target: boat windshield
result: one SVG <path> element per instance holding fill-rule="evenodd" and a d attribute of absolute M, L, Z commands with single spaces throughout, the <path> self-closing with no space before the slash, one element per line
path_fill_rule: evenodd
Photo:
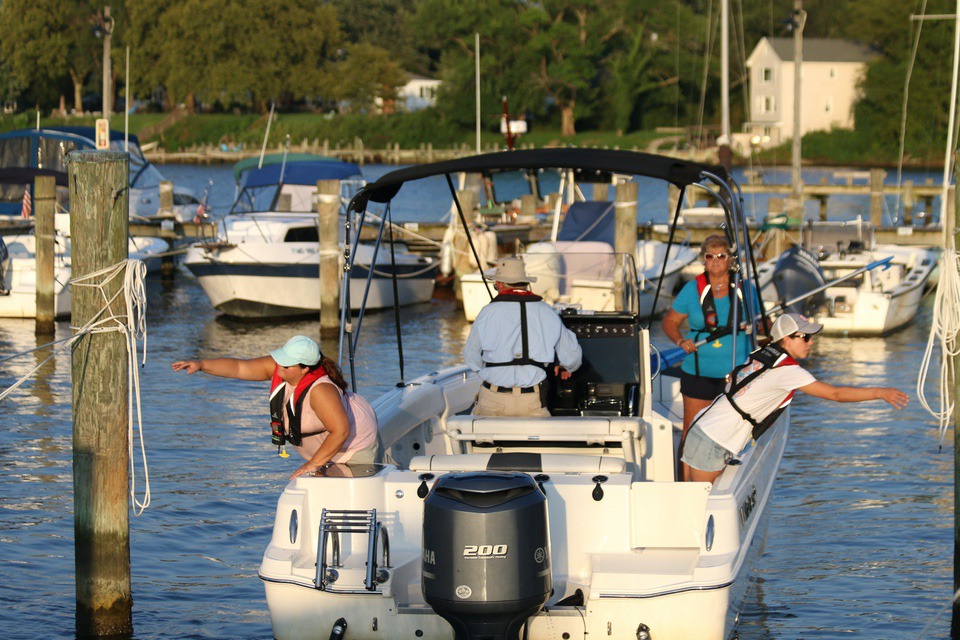
<path fill-rule="evenodd" d="M 563 248 L 560 243 L 540 243 L 529 246 L 527 252 L 521 256 L 524 261 L 527 274 L 537 279 L 531 286 L 532 291 L 560 310 L 569 309 L 584 313 L 615 312 L 636 315 L 638 311 L 638 279 L 633 256 L 588 248 Z"/>

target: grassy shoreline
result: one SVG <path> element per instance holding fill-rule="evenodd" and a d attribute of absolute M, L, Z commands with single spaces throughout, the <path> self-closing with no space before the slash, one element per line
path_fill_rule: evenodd
<path fill-rule="evenodd" d="M 472 149 L 476 147 L 476 132 L 455 128 L 430 110 L 399 116 L 332 116 L 310 113 L 277 114 L 271 123 L 268 147 L 273 150 L 281 148 L 289 141 L 291 148 L 316 150 L 326 144 L 328 151 L 357 148 L 359 139 L 365 149 L 387 150 L 391 149 L 416 150 L 430 145 L 435 149 Z M 207 153 L 201 162 L 230 162 L 260 151 L 268 119 L 263 114 L 193 114 L 176 119 L 165 113 L 144 113 L 129 116 L 130 132 L 140 137 L 141 146 L 152 143 L 171 154 L 188 151 Z M 833 166 L 896 169 L 897 154 L 874 150 L 852 130 L 808 134 L 803 141 L 803 165 L 811 167 Z M 529 133 L 517 139 L 516 146 L 550 147 L 565 146 L 615 148 L 668 153 L 675 148 L 676 131 L 637 131 L 620 135 L 616 132 L 588 131 L 565 137 L 558 132 L 534 125 Z M 791 144 L 787 144 L 755 154 L 753 158 L 734 157 L 734 165 L 788 166 L 791 159 Z M 35 111 L 0 117 L 0 132 L 36 126 Z M 905 157 L 903 167 L 916 170 L 943 170 L 943 159 L 931 153 L 926 158 Z M 40 126 L 94 126 L 96 115 L 63 118 L 41 118 Z M 507 147 L 504 136 L 495 130 L 481 131 L 481 147 L 484 151 Z M 124 114 L 115 114 L 111 119 L 112 129 L 124 129 Z M 220 149 L 244 151 L 238 154 L 210 154 Z"/>

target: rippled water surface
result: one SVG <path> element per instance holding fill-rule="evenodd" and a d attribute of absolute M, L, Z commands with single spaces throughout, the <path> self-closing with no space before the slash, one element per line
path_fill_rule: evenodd
<path fill-rule="evenodd" d="M 794 403 L 792 433 L 770 508 L 768 534 L 740 626 L 740 640 L 815 638 L 915 638 L 948 604 L 952 579 L 952 442 L 939 452 L 935 426 L 915 400 L 916 377 L 930 322 L 930 297 L 914 324 L 886 339 L 818 338 L 809 364 L 816 376 L 838 384 L 898 386 L 914 397 L 909 409 L 897 413 L 877 403 L 841 405 L 800 396 Z M 276 502 L 296 459 L 280 459 L 269 445 L 264 384 L 172 373 L 169 362 L 180 357 L 260 356 L 295 333 L 316 334 L 316 321 L 269 326 L 231 323 L 217 318 L 195 280 L 182 271 L 172 288 L 148 279 L 147 364 L 141 370 L 142 402 L 152 504 L 140 517 L 131 517 L 134 624 L 136 638 L 271 638 L 271 627 L 257 568 L 270 534 Z M 62 351 L 0 405 L 0 638 L 72 638 L 75 600 L 72 502 L 70 354 Z M 435 300 L 402 312 L 406 378 L 456 363 L 468 329 L 450 300 Z M 381 312 L 364 317 L 357 365 L 359 390 L 372 399 L 398 381 L 393 315 Z M 38 346 L 31 322 L 0 320 L 0 358 Z M 46 357 L 38 353 L 0 362 L 0 389 L 5 389 Z M 922 637 L 945 638 L 949 636 L 949 611 Z M 146 479 L 138 459 L 135 485 L 140 499 Z M 57 338 L 69 336 L 68 323 L 58 323 Z M 218 184 L 216 190 L 229 200 L 233 187 Z M 336 341 L 324 341 L 325 352 L 337 353 Z"/>

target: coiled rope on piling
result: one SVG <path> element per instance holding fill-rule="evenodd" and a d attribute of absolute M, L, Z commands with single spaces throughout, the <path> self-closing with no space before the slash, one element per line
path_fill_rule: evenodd
<path fill-rule="evenodd" d="M 26 355 L 42 349 L 53 347 L 51 354 L 0 394 L 0 402 L 35 374 L 60 351 L 72 346 L 82 338 L 94 333 L 119 332 L 123 334 L 127 348 L 128 366 L 128 455 L 130 466 L 130 496 L 135 515 L 140 515 L 150 504 L 149 475 L 143 435 L 138 358 L 138 340 L 142 340 L 143 348 L 141 367 L 146 361 L 147 328 L 146 323 L 146 295 L 144 282 L 146 267 L 142 261 L 129 259 L 99 271 L 71 280 L 72 286 L 97 288 L 104 304 L 82 327 L 70 326 L 75 333 L 68 338 L 54 341 L 36 348 L 0 359 L 1 362 Z M 138 500 L 136 496 L 136 477 L 133 451 L 134 431 L 134 406 L 136 410 L 136 424 L 142 459 L 145 486 L 143 500 Z M 122 275 L 124 284 L 112 295 L 108 296 L 105 290 L 108 284 Z M 125 314 L 117 315 L 110 310 L 121 294 L 125 301 Z"/>
<path fill-rule="evenodd" d="M 954 367 L 954 361 L 960 352 L 960 264 L 952 236 L 947 246 L 943 251 L 940 264 L 940 276 L 934 303 L 934 309 L 929 336 L 925 352 L 921 362 L 917 383 L 917 395 L 922 405 L 938 422 L 941 448 L 953 416 L 955 400 L 950 386 L 957 372 Z M 927 399 L 924 390 L 935 346 L 940 348 L 939 410 L 934 410 Z"/>

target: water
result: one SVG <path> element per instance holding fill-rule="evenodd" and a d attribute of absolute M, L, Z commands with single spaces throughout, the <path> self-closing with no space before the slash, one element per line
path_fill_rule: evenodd
<path fill-rule="evenodd" d="M 195 280 L 183 271 L 172 288 L 148 279 L 148 363 L 140 371 L 152 506 L 130 523 L 135 638 L 271 638 L 270 622 L 257 569 L 270 535 L 276 502 L 297 459 L 279 459 L 269 444 L 264 384 L 172 373 L 169 362 L 183 357 L 260 356 L 296 333 L 317 334 L 317 322 L 308 321 L 269 325 L 238 324 L 218 319 Z M 935 426 L 916 401 L 900 413 L 878 403 L 842 405 L 800 396 L 794 403 L 793 430 L 770 507 L 766 548 L 756 569 L 740 629 L 740 640 L 915 637 L 950 602 L 952 577 L 952 443 L 939 453 Z M 64 351 L 0 405 L 0 636 L 11 640 L 73 637 L 75 604 L 72 495 L 70 355 Z M 818 338 L 809 365 L 814 374 L 836 384 L 897 386 L 915 396 L 916 374 L 930 323 L 930 296 L 913 324 L 886 339 Z M 468 329 L 450 300 L 434 300 L 402 311 L 406 378 L 457 363 Z M 372 399 L 399 380 L 391 312 L 365 316 L 356 369 L 360 391 Z M 222 211 L 232 197 L 229 168 L 163 167 L 165 175 L 179 181 L 192 174 L 202 192 L 207 175 L 216 176 L 210 202 Z M 38 346 L 31 322 L 1 320 L 0 358 Z M 33 354 L 0 363 L 0 390 L 43 360 Z M 949 637 L 949 611 L 924 636 L 937 639 Z M 142 498 L 144 475 L 138 460 L 136 486 Z M 57 323 L 57 338 L 69 336 L 68 323 Z M 337 353 L 336 341 L 323 341 L 324 352 Z"/>

